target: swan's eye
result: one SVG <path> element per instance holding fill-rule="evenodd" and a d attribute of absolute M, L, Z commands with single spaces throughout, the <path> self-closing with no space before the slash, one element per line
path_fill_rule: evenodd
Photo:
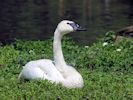
<path fill-rule="evenodd" d="M 67 24 L 73 26 L 71 25 L 75 25 L 75 23 L 71 23 L 67 22 Z"/>

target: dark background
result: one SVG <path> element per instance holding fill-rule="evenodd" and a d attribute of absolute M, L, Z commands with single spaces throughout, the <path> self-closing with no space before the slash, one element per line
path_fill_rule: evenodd
<path fill-rule="evenodd" d="M 64 19 L 67 19 L 75 21 L 84 27 L 86 27 L 88 31 L 87 32 L 75 33 L 68 35 L 73 38 L 73 40 L 79 43 L 87 45 L 92 43 L 99 37 L 104 35 L 106 31 L 112 30 L 116 31 L 122 28 L 133 24 L 133 0 L 0 0 L 0 41 L 9 41 L 13 39 L 13 38 L 31 40 L 45 40 L 53 36 L 54 31 L 58 22 L 59 22 Z"/>

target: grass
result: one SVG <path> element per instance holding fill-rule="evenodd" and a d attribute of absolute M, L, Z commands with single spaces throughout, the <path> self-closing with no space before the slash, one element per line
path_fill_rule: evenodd
<path fill-rule="evenodd" d="M 82 89 L 69 89 L 65 88 L 60 85 L 56 85 L 48 82 L 49 81 L 36 81 L 36 80 L 20 83 L 17 79 L 18 74 L 14 75 L 10 74 L 9 76 L 3 77 L 2 77 L 0 81 L 0 85 L 1 89 L 0 88 L 1 94 L 0 93 L 1 100 L 11 100 L 24 99 L 29 100 L 33 99 L 34 100 L 42 99 L 46 100 L 44 99 L 56 100 L 54 99 L 69 100 L 73 99 L 76 100 L 82 100 L 86 99 L 93 100 L 131 100 L 133 99 L 133 75 L 131 74 L 124 74 L 120 73 L 120 74 L 113 73 L 109 73 L 94 71 L 89 71 L 86 69 L 80 69 L 81 74 L 82 74 L 84 79 L 85 85 Z"/>
<path fill-rule="evenodd" d="M 45 41 L 27 41 L 17 40 L 16 43 L 10 45 L 2 46 L 0 48 L 0 100 L 57 100 L 112 100 L 133 100 L 133 65 L 132 61 L 133 56 L 132 54 L 133 46 L 131 45 L 133 42 L 131 39 L 126 39 L 116 44 L 111 42 L 106 46 L 102 46 L 102 41 L 93 44 L 91 47 L 87 48 L 77 45 L 67 38 L 63 39 L 63 49 L 66 60 L 68 62 L 75 66 L 76 69 L 82 74 L 84 81 L 84 87 L 81 89 L 69 89 L 64 87 L 60 85 L 56 85 L 48 82 L 48 81 L 39 80 L 25 81 L 19 81 L 17 78 L 22 68 L 28 61 L 38 59 L 45 58 L 52 59 L 52 39 Z M 116 51 L 117 48 L 121 48 L 122 52 Z M 76 55 L 79 54 L 80 56 Z"/>

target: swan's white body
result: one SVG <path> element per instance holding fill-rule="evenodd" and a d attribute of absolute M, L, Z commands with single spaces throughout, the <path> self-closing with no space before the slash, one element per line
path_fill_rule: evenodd
<path fill-rule="evenodd" d="M 54 82 L 58 84 L 61 84 L 66 87 L 71 88 L 79 88 L 83 87 L 83 79 L 79 72 L 78 72 L 72 67 L 67 65 L 64 59 L 61 46 L 61 39 L 63 35 L 71 32 L 74 31 L 73 27 L 67 24 L 75 23 L 74 22 L 66 20 L 64 20 L 58 24 L 56 31 L 55 29 L 54 38 L 53 46 L 54 58 L 54 62 L 48 59 L 44 59 L 33 61 L 28 62 L 23 68 L 19 76 L 19 78 L 22 77 L 29 80 L 36 79 L 48 80 L 52 82 Z M 77 25 L 76 23 L 75 25 Z M 77 27 L 79 27 L 78 25 Z"/>

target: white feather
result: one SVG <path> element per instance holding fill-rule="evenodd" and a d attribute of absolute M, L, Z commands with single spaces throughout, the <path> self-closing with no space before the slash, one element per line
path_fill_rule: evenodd
<path fill-rule="evenodd" d="M 46 59 L 39 59 L 41 60 L 32 61 L 28 62 L 23 68 L 19 76 L 20 79 L 22 77 L 29 80 L 36 79 L 49 80 L 51 82 L 55 82 L 57 84 L 61 84 L 66 87 L 71 88 L 79 88 L 83 87 L 84 83 L 83 84 L 83 79 L 79 72 L 75 69 L 72 67 L 67 65 L 64 59 L 63 53 L 62 52 L 61 43 L 61 39 L 63 35 L 74 31 L 74 29 L 69 25 L 66 23 L 73 23 L 72 21 L 64 20 L 59 23 L 55 31 L 54 36 L 53 48 L 54 56 L 54 63 L 56 64 L 53 64 L 52 60 Z"/>

